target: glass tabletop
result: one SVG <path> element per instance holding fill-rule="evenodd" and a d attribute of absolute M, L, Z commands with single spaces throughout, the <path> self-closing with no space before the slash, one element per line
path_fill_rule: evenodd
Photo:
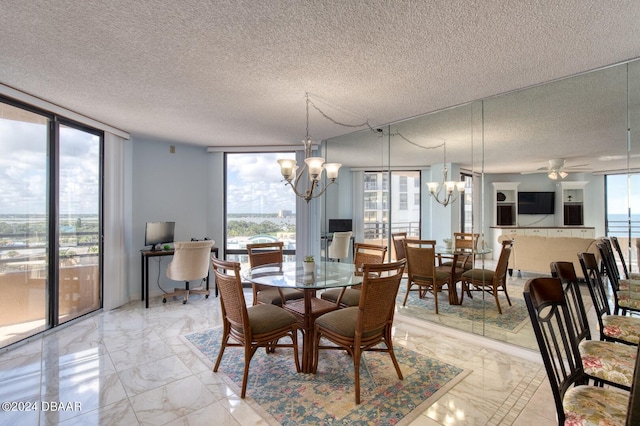
<path fill-rule="evenodd" d="M 296 262 L 284 262 L 280 264 L 268 265 L 245 270 L 243 273 L 243 278 L 252 283 L 276 287 L 310 289 L 320 289 L 344 287 L 360 284 L 362 283 L 362 276 L 355 275 L 355 268 L 353 264 L 337 262 L 316 262 L 314 273 L 305 273 L 301 265 L 296 264 Z"/>
<path fill-rule="evenodd" d="M 451 255 L 455 254 L 462 255 L 471 255 L 469 254 L 478 255 L 483 255 L 492 253 L 493 251 L 491 248 L 487 247 L 474 250 L 473 252 L 469 251 L 458 251 L 441 246 L 436 246 L 435 248 L 436 254 L 440 254 L 443 255 L 447 254 Z"/>

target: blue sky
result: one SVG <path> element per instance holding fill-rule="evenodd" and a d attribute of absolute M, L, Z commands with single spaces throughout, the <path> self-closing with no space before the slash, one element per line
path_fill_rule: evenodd
<path fill-rule="evenodd" d="M 251 213 L 255 214 L 268 213 L 276 213 L 282 209 L 295 209 L 295 196 L 291 188 L 284 184 L 277 159 L 282 158 L 294 158 L 294 153 L 285 154 L 271 153 L 257 154 L 248 153 L 244 154 L 227 154 L 227 213 Z"/>
<path fill-rule="evenodd" d="M 0 119 L 0 214 L 46 214 L 47 177 L 47 126 L 42 124 L 4 119 Z M 99 203 L 99 137 L 74 129 L 61 126 L 60 177 L 60 209 L 62 214 L 97 214 Z"/>

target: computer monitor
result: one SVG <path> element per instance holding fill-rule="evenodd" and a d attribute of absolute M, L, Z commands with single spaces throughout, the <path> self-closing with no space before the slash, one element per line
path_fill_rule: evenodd
<path fill-rule="evenodd" d="M 328 233 L 341 232 L 352 231 L 352 219 L 329 219 L 328 226 Z"/>
<path fill-rule="evenodd" d="M 175 222 L 147 222 L 145 230 L 145 246 L 151 246 L 154 251 L 157 244 L 170 243 L 174 242 L 174 236 Z"/>

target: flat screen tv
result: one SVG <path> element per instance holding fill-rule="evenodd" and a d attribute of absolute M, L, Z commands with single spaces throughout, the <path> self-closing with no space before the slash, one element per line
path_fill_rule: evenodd
<path fill-rule="evenodd" d="M 153 250 L 159 244 L 170 243 L 174 242 L 174 236 L 175 222 L 147 222 L 145 230 L 145 246 L 151 246 Z"/>
<path fill-rule="evenodd" d="M 541 215 L 554 214 L 555 192 L 518 192 L 518 214 L 532 214 Z"/>
<path fill-rule="evenodd" d="M 343 232 L 352 231 L 352 219 L 329 219 L 328 228 L 329 233 L 339 232 Z"/>

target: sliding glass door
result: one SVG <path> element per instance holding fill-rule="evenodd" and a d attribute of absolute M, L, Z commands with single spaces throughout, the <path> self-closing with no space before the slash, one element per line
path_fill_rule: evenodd
<path fill-rule="evenodd" d="M 49 222 L 47 189 L 48 185 L 48 152 L 50 119 L 45 116 L 0 103 L 0 204 L 0 295 L 0 348 L 48 328 L 48 291 L 47 286 L 48 272 Z"/>
<path fill-rule="evenodd" d="M 59 132 L 59 226 L 58 240 L 59 266 L 59 307 L 58 318 L 61 323 L 100 308 L 100 282 L 99 278 L 100 240 L 100 137 L 85 130 L 61 125 Z"/>
<path fill-rule="evenodd" d="M 6 100 L 0 100 L 0 295 L 0 347 L 4 347 L 101 307 L 101 169 L 102 133 L 67 121 L 63 118 Z"/>

